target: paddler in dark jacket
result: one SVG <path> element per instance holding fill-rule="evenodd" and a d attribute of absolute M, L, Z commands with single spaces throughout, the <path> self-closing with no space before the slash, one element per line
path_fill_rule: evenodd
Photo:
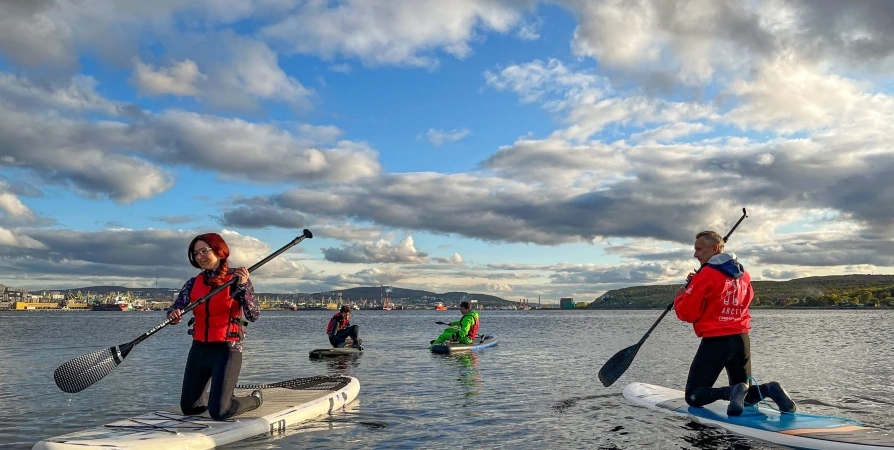
<path fill-rule="evenodd" d="M 680 288 L 674 300 L 674 306 L 677 317 L 681 320 L 692 324 L 696 335 L 702 339 L 690 367 L 685 390 L 685 400 L 689 405 L 700 407 L 718 400 L 730 401 L 727 411 L 728 416 L 741 416 L 745 406 L 755 404 L 763 398 L 771 398 L 782 412 L 795 412 L 796 406 L 782 387 L 774 381 L 759 385 L 750 385 L 751 369 L 750 341 L 749 336 L 751 318 L 749 307 L 754 295 L 750 275 L 737 260 L 735 254 L 723 252 L 724 244 L 721 236 L 713 231 L 704 231 L 696 235 L 694 256 L 702 265 L 699 271 L 689 274 L 688 285 Z M 723 369 L 727 372 L 729 386 L 714 388 L 714 384 Z"/>
<path fill-rule="evenodd" d="M 351 307 L 347 305 L 340 307 L 340 311 L 331 317 L 326 330 L 330 343 L 334 347 L 344 347 L 348 337 L 352 338 L 352 347 L 357 348 L 362 350 L 362 341 L 359 337 L 359 325 L 350 323 Z"/>

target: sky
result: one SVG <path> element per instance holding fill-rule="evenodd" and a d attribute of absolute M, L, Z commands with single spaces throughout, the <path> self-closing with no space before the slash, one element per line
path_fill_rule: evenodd
<path fill-rule="evenodd" d="M 259 292 L 315 292 L 370 286 L 487 293 L 512 300 L 569 297 L 588 302 L 610 289 L 647 284 L 680 284 L 698 265 L 692 249 L 695 234 L 706 229 L 725 234 L 747 208 L 748 215 L 726 245 L 756 280 L 782 280 L 815 275 L 894 274 L 894 127 L 894 26 L 894 2 L 883 0 L 685 0 L 186 0 L 126 1 L 14 0 L 0 3 L 0 284 L 31 289 L 110 285 L 178 288 L 195 273 L 185 254 L 194 235 L 221 232 L 231 248 L 230 266 L 251 265 L 309 229 L 315 235 L 251 274 Z"/>

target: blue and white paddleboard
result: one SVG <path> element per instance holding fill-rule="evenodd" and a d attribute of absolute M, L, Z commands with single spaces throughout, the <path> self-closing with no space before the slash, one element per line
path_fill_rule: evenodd
<path fill-rule="evenodd" d="M 497 338 L 493 336 L 482 336 L 471 344 L 450 343 L 444 342 L 446 343 L 431 346 L 431 352 L 443 354 L 454 353 L 468 351 L 475 351 L 496 345 L 497 343 Z"/>
<path fill-rule="evenodd" d="M 894 433 L 874 428 L 862 426 L 842 419 L 798 413 L 784 414 L 767 407 L 747 407 L 741 416 L 730 416 L 726 414 L 727 402 L 720 401 L 698 408 L 687 405 L 682 391 L 643 383 L 630 383 L 623 390 L 623 396 L 636 405 L 685 416 L 695 422 L 708 426 L 720 427 L 737 434 L 768 442 L 796 448 L 830 450 L 869 450 L 894 449 Z"/>

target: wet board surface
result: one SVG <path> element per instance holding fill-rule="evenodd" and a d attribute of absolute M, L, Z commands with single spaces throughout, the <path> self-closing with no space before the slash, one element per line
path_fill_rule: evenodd
<path fill-rule="evenodd" d="M 36 450 L 91 450 L 134 449 L 195 450 L 208 449 L 260 435 L 282 433 L 289 426 L 323 415 L 336 413 L 359 395 L 360 385 L 356 378 L 340 376 L 318 376 L 262 385 L 237 385 L 236 396 L 249 395 L 253 389 L 262 389 L 264 403 L 257 409 L 224 421 L 213 421 L 208 415 L 188 416 L 178 414 L 179 409 L 152 412 L 37 442 L 31 449 Z"/>
<path fill-rule="evenodd" d="M 692 407 L 685 403 L 683 391 L 642 383 L 630 383 L 624 388 L 623 396 L 635 405 L 689 417 L 692 421 L 705 425 L 723 428 L 737 434 L 764 441 L 797 448 L 831 450 L 869 450 L 894 449 L 894 433 L 836 418 L 800 413 L 784 414 L 762 405 L 746 407 L 745 412 L 739 416 L 727 416 L 726 411 L 728 401 L 718 401 L 700 408 Z"/>

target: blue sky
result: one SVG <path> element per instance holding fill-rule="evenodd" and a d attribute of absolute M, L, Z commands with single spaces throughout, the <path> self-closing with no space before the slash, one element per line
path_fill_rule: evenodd
<path fill-rule="evenodd" d="M 104 284 L 138 286 L 178 286 L 194 272 L 182 254 L 193 236 L 210 231 L 224 233 L 233 250 L 233 264 L 251 265 L 308 227 L 316 236 L 253 275 L 261 292 L 311 292 L 383 284 L 412 288 L 484 292 L 510 299 L 574 297 L 589 301 L 609 289 L 640 284 L 680 283 L 698 265 L 691 254 L 692 236 L 706 228 L 725 233 L 746 206 L 750 214 L 728 245 L 756 279 L 777 280 L 822 274 L 890 273 L 894 257 L 890 176 L 894 168 L 887 125 L 894 116 L 894 99 L 890 95 L 891 37 L 883 19 L 894 14 L 885 4 L 846 5 L 796 1 L 533 1 L 350 0 L 336 1 L 233 0 L 225 2 L 172 0 L 156 4 L 101 1 L 73 8 L 50 0 L 0 5 L 0 283 L 21 288 L 57 288 Z"/>

